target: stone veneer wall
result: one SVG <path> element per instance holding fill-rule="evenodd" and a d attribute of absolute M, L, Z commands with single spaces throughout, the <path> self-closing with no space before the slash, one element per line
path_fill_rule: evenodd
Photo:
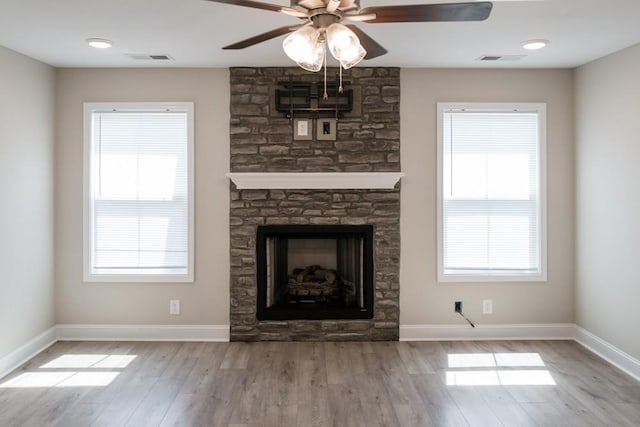
<path fill-rule="evenodd" d="M 273 340 L 397 340 L 399 335 L 400 188 L 398 184 L 394 190 L 239 190 L 231 183 L 230 233 L 231 237 L 231 341 Z M 231 83 L 231 121 L 230 132 L 231 172 L 337 172 L 400 171 L 400 70 L 396 68 L 355 68 L 344 71 L 344 79 L 351 82 L 350 88 L 354 90 L 354 110 L 337 121 L 337 141 L 293 141 L 292 122 L 275 110 L 274 96 L 278 80 L 292 76 L 293 80 L 318 81 L 323 75 L 309 73 L 297 68 L 232 68 L 230 73 Z M 375 293 L 374 316 L 373 320 L 314 320 L 258 321 L 256 317 L 256 227 L 261 224 L 374 224 Z M 328 76 L 334 76 L 337 70 L 330 70 Z"/>

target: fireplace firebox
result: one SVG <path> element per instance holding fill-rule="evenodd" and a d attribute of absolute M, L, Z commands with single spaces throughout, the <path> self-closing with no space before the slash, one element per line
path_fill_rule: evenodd
<path fill-rule="evenodd" d="M 256 241 L 257 275 L 257 319 L 262 320 L 319 319 L 371 319 L 373 315 L 374 266 L 373 261 L 373 225 L 266 225 L 258 227 Z"/>

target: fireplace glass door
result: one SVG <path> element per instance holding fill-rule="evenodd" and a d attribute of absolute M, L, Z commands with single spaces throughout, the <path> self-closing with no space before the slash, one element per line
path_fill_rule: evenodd
<path fill-rule="evenodd" d="M 257 243 L 258 281 L 258 305 L 257 310 L 259 319 L 316 319 L 371 318 L 373 302 L 373 257 L 372 240 L 373 230 L 371 226 L 261 226 L 258 230 Z"/>

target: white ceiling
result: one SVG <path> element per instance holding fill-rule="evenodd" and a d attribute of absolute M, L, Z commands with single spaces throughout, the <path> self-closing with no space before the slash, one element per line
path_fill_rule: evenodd
<path fill-rule="evenodd" d="M 294 66 L 281 49 L 283 36 L 240 51 L 220 50 L 224 46 L 280 26 L 300 23 L 296 18 L 278 13 L 199 0 L 0 0 L 0 45 L 4 46 L 57 67 L 167 67 Z M 387 55 L 360 64 L 372 66 L 429 67 L 574 67 L 640 42 L 640 0 L 561 0 L 519 1 L 495 0 L 492 14 L 485 22 L 376 24 L 358 23 L 359 27 L 390 51 Z M 448 2 L 425 0 L 361 0 L 361 7 Z M 524 51 L 519 44 L 524 40 L 543 38 L 552 41 L 548 47 L 539 51 Z M 480 62 L 475 59 L 484 55 L 528 55 L 520 61 Z M 97 50 L 88 46 L 84 40 L 91 37 L 107 38 L 115 43 L 111 49 Z M 144 61 L 131 59 L 127 54 L 169 54 L 174 61 Z M 274 4 L 289 6 L 289 0 L 270 0 Z"/>

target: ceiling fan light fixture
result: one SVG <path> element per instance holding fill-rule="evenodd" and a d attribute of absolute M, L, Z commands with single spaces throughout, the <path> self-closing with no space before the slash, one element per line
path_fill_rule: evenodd
<path fill-rule="evenodd" d="M 354 32 L 347 27 L 338 23 L 334 23 L 326 29 L 327 44 L 331 53 L 341 64 L 346 69 L 351 68 L 360 62 L 366 55 L 366 50 L 362 47 L 358 38 Z"/>
<path fill-rule="evenodd" d="M 283 48 L 287 56 L 295 62 L 307 61 L 310 57 L 315 57 L 315 52 L 318 48 L 319 43 L 318 40 L 320 34 L 318 30 L 309 25 L 301 28 L 290 34 L 283 42 Z"/>
<path fill-rule="evenodd" d="M 528 40 L 524 42 L 522 42 L 522 46 L 524 49 L 531 50 L 537 50 L 545 47 L 549 44 L 549 40 L 540 39 L 537 39 L 533 40 Z"/>
<path fill-rule="evenodd" d="M 315 51 L 313 47 L 319 42 L 323 48 L 323 60 L 326 75 L 326 50 L 329 49 L 331 53 L 340 63 L 341 69 L 353 67 L 366 57 L 371 60 L 385 54 L 387 50 L 355 25 L 349 25 L 349 29 L 337 23 L 343 21 L 363 21 L 371 23 L 408 23 L 433 22 L 485 21 L 490 15 L 494 4 L 490 1 L 470 0 L 454 3 L 438 1 L 434 4 L 406 4 L 360 8 L 360 0 L 290 0 L 290 7 L 270 3 L 269 1 L 239 0 L 207 0 L 213 2 L 281 13 L 300 18 L 308 22 L 303 26 L 284 26 L 224 47 L 222 49 L 242 49 L 292 32 L 283 43 L 283 47 L 288 57 L 297 63 L 306 65 L 311 69 L 317 68 L 318 54 L 305 54 L 305 52 Z"/>
<path fill-rule="evenodd" d="M 112 47 L 113 44 L 110 40 L 98 38 L 90 38 L 86 39 L 86 41 L 90 46 L 99 49 L 106 49 Z"/>

